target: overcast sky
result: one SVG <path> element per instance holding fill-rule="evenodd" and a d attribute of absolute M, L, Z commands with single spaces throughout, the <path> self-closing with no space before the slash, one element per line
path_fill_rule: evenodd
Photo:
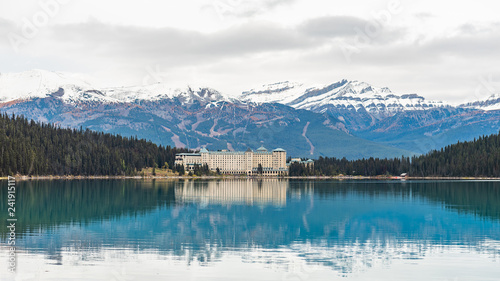
<path fill-rule="evenodd" d="M 18 72 L 36 68 L 81 74 L 98 86 L 123 86 L 161 82 L 178 85 L 209 86 L 229 95 L 237 95 L 244 91 L 263 84 L 284 81 L 293 81 L 311 84 L 327 84 L 343 79 L 364 81 L 379 87 L 389 87 L 395 94 L 416 93 L 430 99 L 445 100 L 455 103 L 483 98 L 500 91 L 500 5 L 498 1 L 439 1 L 433 0 L 413 1 L 359 0 L 343 1 L 321 0 L 213 0 L 165 1 L 157 0 L 130 1 L 116 0 L 52 0 L 22 1 L 0 0 L 0 72 Z"/>

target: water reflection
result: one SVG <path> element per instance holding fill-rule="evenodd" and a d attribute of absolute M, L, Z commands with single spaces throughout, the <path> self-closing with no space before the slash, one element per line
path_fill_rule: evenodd
<path fill-rule="evenodd" d="M 500 253 L 500 185 L 496 182 L 403 182 L 363 181 L 346 182 L 326 181 L 293 181 L 273 179 L 267 180 L 205 181 L 201 180 L 161 181 L 108 180 L 104 181 L 50 181 L 18 182 L 19 248 L 27 253 L 42 254 L 54 264 L 73 266 L 84 264 L 98 265 L 115 257 L 128 260 L 141 255 L 148 254 L 159 260 L 168 258 L 192 266 L 196 264 L 208 266 L 216 263 L 223 264 L 228 256 L 236 256 L 244 263 L 257 264 L 290 273 L 297 264 L 325 268 L 341 275 L 364 271 L 378 265 L 387 265 L 396 260 L 418 260 L 435 253 L 471 253 L 484 255 L 492 261 L 497 261 Z M 6 191 L 0 195 L 0 209 L 6 209 Z M 6 230 L 1 228 L 2 241 L 5 241 Z M 0 220 L 5 221 L 5 214 L 0 212 Z"/>
<path fill-rule="evenodd" d="M 229 181 L 225 180 L 201 181 L 184 181 L 183 185 L 177 185 L 175 189 L 175 194 L 176 202 L 183 203 L 218 204 L 235 204 L 258 205 L 263 205 L 270 204 L 278 207 L 286 205 L 286 197 L 288 185 L 288 181 L 281 179 L 271 179 L 263 181 L 262 179 L 256 180 L 247 179 L 249 180 Z"/>

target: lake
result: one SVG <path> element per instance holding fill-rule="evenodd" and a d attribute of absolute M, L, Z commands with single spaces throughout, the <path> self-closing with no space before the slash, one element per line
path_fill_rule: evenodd
<path fill-rule="evenodd" d="M 343 181 L 317 180 L 256 179 L 249 180 L 77 180 L 17 181 L 16 186 L 16 275 L 8 272 L 9 249 L 6 242 L 10 233 L 7 227 L 7 181 L 1 181 L 0 208 L 1 229 L 0 280 L 306 280 L 500 280 L 500 181 Z"/>

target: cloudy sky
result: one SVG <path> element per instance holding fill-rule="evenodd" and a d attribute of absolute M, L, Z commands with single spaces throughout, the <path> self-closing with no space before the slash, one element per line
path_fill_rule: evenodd
<path fill-rule="evenodd" d="M 463 1 L 356 0 L 346 1 L 318 0 L 195 0 L 184 1 L 146 0 L 141 1 L 53 0 L 20 1 L 0 0 L 0 72 L 15 72 L 37 69 L 74 73 L 82 76 L 98 86 L 122 86 L 162 82 L 177 85 L 210 86 L 229 95 L 235 95 L 259 85 L 282 81 L 295 81 L 310 84 L 327 84 L 343 79 L 364 81 L 379 87 L 388 87 L 397 93 L 417 93 L 431 99 L 447 100 L 454 103 L 483 98 L 500 91 L 500 3 L 493 0 Z"/>

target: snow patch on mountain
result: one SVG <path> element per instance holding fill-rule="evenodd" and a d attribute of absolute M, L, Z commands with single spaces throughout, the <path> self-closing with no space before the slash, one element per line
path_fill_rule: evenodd
<path fill-rule="evenodd" d="M 138 100 L 143 100 L 154 101 L 166 98 L 171 99 L 181 94 L 183 92 L 179 89 L 173 89 L 164 84 L 157 84 L 142 86 L 120 87 L 103 89 L 103 91 L 106 95 L 123 102 L 132 102 Z"/>
<path fill-rule="evenodd" d="M 460 105 L 460 107 L 471 108 L 479 109 L 482 110 L 487 111 L 500 110 L 500 93 L 498 94 L 494 94 L 484 99 L 477 101 Z"/>
<path fill-rule="evenodd" d="M 375 87 L 365 82 L 342 80 L 332 84 L 316 85 L 309 85 L 287 81 L 265 85 L 244 92 L 237 98 L 226 96 L 214 89 L 207 87 L 197 86 L 173 87 L 164 83 L 127 87 L 96 88 L 84 80 L 71 74 L 41 70 L 33 70 L 17 73 L 0 73 L 0 103 L 18 100 L 52 97 L 71 104 L 94 103 L 131 103 L 145 101 L 176 100 L 183 104 L 188 103 L 199 102 L 209 107 L 218 106 L 226 102 L 240 103 L 247 102 L 260 104 L 265 103 L 281 103 L 299 109 L 304 109 L 324 113 L 333 109 L 356 111 L 364 110 L 376 119 L 393 115 L 398 112 L 405 111 L 425 110 L 433 108 L 447 107 L 451 105 L 438 101 L 430 101 L 415 94 L 396 94 L 386 87 L 381 88 Z M 488 111 L 495 110 L 500 110 L 500 93 L 483 100 L 461 105 L 458 107 L 479 109 Z"/>
<path fill-rule="evenodd" d="M 0 102 L 6 102 L 19 99 L 44 98 L 57 91 L 61 88 L 68 88 L 68 93 L 91 87 L 87 82 L 81 80 L 73 77 L 67 74 L 42 70 L 32 70 L 30 71 L 15 73 L 0 73 Z"/>
<path fill-rule="evenodd" d="M 324 112 L 330 107 L 340 108 L 354 110 L 359 110 L 364 109 L 373 114 L 392 114 L 400 111 L 411 110 L 423 110 L 436 107 L 448 106 L 442 102 L 436 101 L 428 101 L 424 98 L 415 94 L 397 95 L 392 93 L 388 87 L 378 88 L 364 82 L 342 80 L 334 84 L 319 86 L 307 86 L 303 84 L 287 82 L 277 83 L 269 85 L 265 85 L 258 89 L 253 89 L 243 93 L 239 98 L 245 101 L 258 103 L 269 102 L 281 103 L 295 108 L 311 110 L 318 112 Z"/>
<path fill-rule="evenodd" d="M 35 98 L 41 98 L 52 97 L 60 99 L 66 103 L 77 104 L 92 102 L 103 103 L 129 103 L 139 101 L 156 101 L 166 99 L 177 99 L 182 103 L 190 103 L 197 101 L 202 103 L 226 101 L 236 101 L 236 99 L 224 96 L 219 92 L 213 89 L 206 87 L 200 87 L 188 86 L 181 88 L 174 88 L 162 83 L 141 86 L 125 87 L 116 87 L 100 89 L 94 87 L 87 82 L 67 74 L 42 70 L 33 70 L 19 73 L 0 73 L 0 102 L 7 102 L 15 100 L 27 100 Z"/>
<path fill-rule="evenodd" d="M 277 83 L 265 85 L 243 92 L 239 98 L 243 101 L 247 101 L 256 103 L 260 104 L 265 103 L 278 103 L 287 104 L 298 98 L 308 91 L 315 88 L 314 86 L 307 86 L 303 84 L 285 81 Z"/>

